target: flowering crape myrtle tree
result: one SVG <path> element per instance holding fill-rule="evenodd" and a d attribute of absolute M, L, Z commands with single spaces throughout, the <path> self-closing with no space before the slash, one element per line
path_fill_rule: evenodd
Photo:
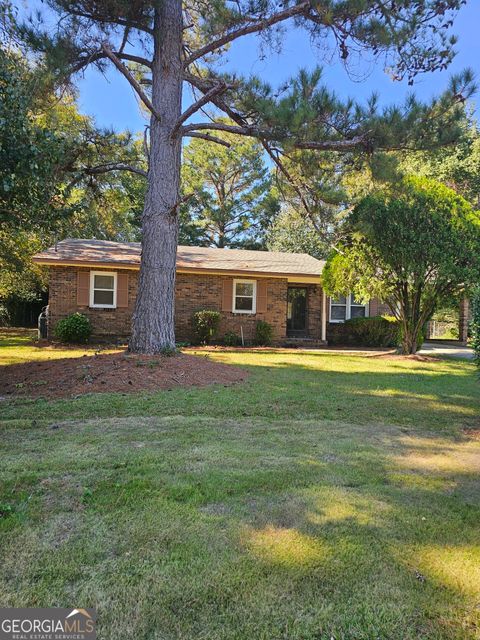
<path fill-rule="evenodd" d="M 451 142 L 458 134 L 457 121 L 472 84 L 468 73 L 453 79 L 447 93 L 427 105 L 410 98 L 402 108 L 379 109 L 374 98 L 363 107 L 350 100 L 343 101 L 320 82 L 321 73 L 307 74 L 277 93 L 259 80 L 220 73 L 220 64 L 230 44 L 252 33 L 261 36 L 265 46 L 277 46 L 281 30 L 289 23 L 304 29 L 306 36 L 325 49 L 330 48 L 345 63 L 364 52 L 381 60 L 396 79 L 408 78 L 411 82 L 417 74 L 446 68 L 454 55 L 454 39 L 448 34 L 455 14 L 465 0 L 395 0 L 212 0 L 46 0 L 58 19 L 54 37 L 38 20 L 22 26 L 22 35 L 37 52 L 43 52 L 58 76 L 69 80 L 92 64 L 102 69 L 111 64 L 123 75 L 150 114 L 147 188 L 142 219 L 142 252 L 139 282 L 130 349 L 142 353 L 155 353 L 174 346 L 174 290 L 180 192 L 180 171 L 182 138 L 194 137 L 225 144 L 214 132 L 219 131 L 257 138 L 280 168 L 283 155 L 294 149 L 344 152 L 437 145 Z M 188 88 L 189 106 L 182 112 L 182 96 Z M 234 124 L 225 124 L 226 116 Z"/>

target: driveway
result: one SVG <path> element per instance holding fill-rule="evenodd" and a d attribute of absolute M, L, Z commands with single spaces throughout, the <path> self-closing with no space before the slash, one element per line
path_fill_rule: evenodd
<path fill-rule="evenodd" d="M 448 344 L 442 343 L 426 342 L 418 353 L 425 355 L 446 356 L 455 358 L 471 360 L 474 356 L 473 349 L 457 344 Z"/>

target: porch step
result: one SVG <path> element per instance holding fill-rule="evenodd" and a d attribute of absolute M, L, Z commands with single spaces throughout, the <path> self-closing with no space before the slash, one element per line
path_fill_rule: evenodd
<path fill-rule="evenodd" d="M 319 339 L 304 337 L 292 337 L 284 339 L 283 346 L 287 347 L 300 348 L 315 348 L 325 346 L 327 346 L 327 341 L 323 341 Z"/>

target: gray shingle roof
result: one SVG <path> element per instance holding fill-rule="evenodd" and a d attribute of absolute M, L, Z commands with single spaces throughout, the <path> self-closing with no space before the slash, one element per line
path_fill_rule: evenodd
<path fill-rule="evenodd" d="M 187 246 L 179 246 L 177 254 L 177 269 L 189 271 L 241 272 L 262 274 L 320 276 L 325 263 L 305 254 L 229 249 L 223 249 Z M 66 239 L 57 243 L 57 245 L 35 255 L 33 259 L 35 263 L 52 265 L 59 264 L 83 264 L 139 267 L 140 262 L 141 244 L 133 242 L 117 242 L 100 240 Z"/>

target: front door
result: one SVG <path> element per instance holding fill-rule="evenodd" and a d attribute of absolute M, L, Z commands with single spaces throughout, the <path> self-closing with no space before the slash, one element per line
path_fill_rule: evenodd
<path fill-rule="evenodd" d="M 306 337 L 307 333 L 307 289 L 299 287 L 288 287 L 287 298 L 287 337 Z"/>

